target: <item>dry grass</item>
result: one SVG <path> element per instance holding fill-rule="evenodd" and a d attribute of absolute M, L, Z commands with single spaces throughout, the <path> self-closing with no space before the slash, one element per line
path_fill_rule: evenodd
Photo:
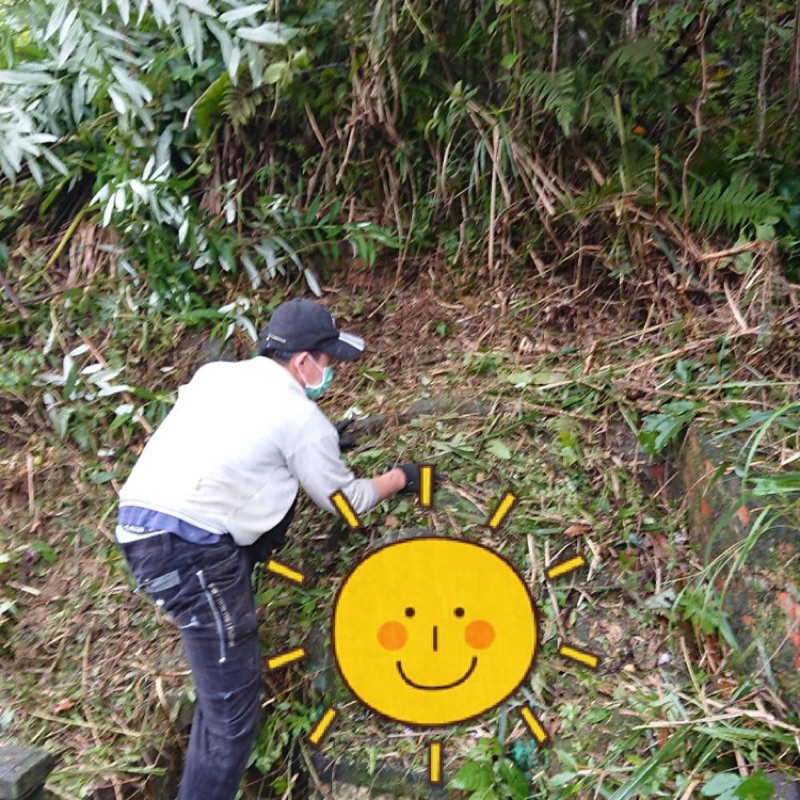
<path fill-rule="evenodd" d="M 797 299 L 770 267 L 769 253 L 746 279 L 721 269 L 721 254 L 693 262 L 705 265 L 703 305 L 694 305 L 690 280 L 681 278 L 664 259 L 654 259 L 651 278 L 621 297 L 605 279 L 589 281 L 590 270 L 565 275 L 553 266 L 528 285 L 477 291 L 474 283 L 434 268 L 396 282 L 393 270 L 351 273 L 330 300 L 342 324 L 366 334 L 371 349 L 362 369 L 344 370 L 326 409 L 334 417 L 355 403 L 363 414 L 396 413 L 423 396 L 483 397 L 492 407 L 489 415 L 422 419 L 410 427 L 385 429 L 363 446 L 376 452 L 357 456 L 366 472 L 389 459 L 438 456 L 447 475 L 446 502 L 428 519 L 402 509 L 379 522 L 369 539 L 415 520 L 433 528 L 474 532 L 502 486 L 519 482 L 540 493 L 523 502 L 523 517 L 537 520 L 519 542 L 514 528 L 491 545 L 525 560 L 532 583 L 540 587 L 543 566 L 579 543 L 594 564 L 585 585 L 545 592 L 539 601 L 548 608 L 545 643 L 567 628 L 581 640 L 600 642 L 608 655 L 604 670 L 589 681 L 577 671 L 565 680 L 562 665 L 540 666 L 541 696 L 551 709 L 601 702 L 608 715 L 598 729 L 611 735 L 630 712 L 618 689 L 659 696 L 665 690 L 656 662 L 666 652 L 677 665 L 685 659 L 658 613 L 642 621 L 629 584 L 612 574 L 622 545 L 638 582 L 664 587 L 692 562 L 688 547 L 653 529 L 650 516 L 663 513 L 644 501 L 633 479 L 644 463 L 618 409 L 640 416 L 681 393 L 664 378 L 677 358 L 712 363 L 726 347 L 727 382 L 753 381 L 754 371 L 765 385 L 747 392 L 741 402 L 767 408 L 774 401 L 772 385 L 796 376 Z M 4 498 L 0 526 L 8 534 L 2 598 L 14 603 L 14 613 L 2 617 L 2 707 L 13 714 L 4 731 L 47 746 L 61 756 L 53 789 L 68 797 L 81 785 L 98 797 L 129 797 L 150 769 L 171 766 L 183 735 L 178 716 L 189 687 L 176 632 L 157 624 L 151 607 L 130 592 L 130 582 L 112 542 L 114 493 L 144 434 L 132 427 L 128 449 L 102 464 L 118 477 L 97 484 L 97 459 L 53 438 L 36 397 L 7 395 L 0 479 Z M 318 566 L 326 594 L 313 600 L 316 613 L 323 614 L 338 573 L 368 541 L 358 540 L 320 561 L 318 541 L 327 542 L 326 523 L 316 514 L 306 517 L 312 537 L 299 539 L 287 555 Z M 333 737 L 333 753 L 368 751 L 373 733 L 391 744 L 377 759 L 417 764 L 417 741 L 375 723 L 357 722 Z M 304 600 L 274 592 L 266 589 L 265 638 L 273 652 L 304 628 Z M 713 677 L 701 697 L 719 697 L 733 679 L 708 641 L 675 674 L 705 668 Z M 197 348 L 176 349 L 177 369 L 165 379 L 156 363 L 143 362 L 134 384 L 176 385 L 197 365 Z M 583 484 L 570 490 L 554 440 L 563 424 L 575 426 Z M 271 678 L 267 708 L 280 709 L 297 697 L 318 698 L 299 672 Z M 724 706 L 726 715 L 766 714 L 766 723 L 780 727 L 774 700 L 765 688 Z M 469 728 L 449 752 L 459 760 L 496 724 L 491 721 Z M 536 373 L 534 387 L 522 394 L 503 378 L 522 369 Z M 552 734 L 567 741 L 576 736 L 575 719 L 563 714 L 552 722 Z M 484 447 L 494 437 L 511 443 L 511 461 L 497 461 Z M 724 408 L 727 392 L 709 385 L 702 390 L 711 414 Z M 636 506 L 622 541 L 614 516 L 626 503 Z M 589 498 L 602 494 L 611 498 L 608 517 L 589 511 Z M 99 355 L 114 343 L 87 332 Z M 699 700 L 707 717 L 720 700 Z M 458 441 L 473 449 L 469 459 L 457 455 Z M 75 336 L 62 331 L 64 349 L 74 346 Z M 193 342 L 194 333 L 177 331 L 181 343 Z M 513 741 L 523 733 L 518 726 L 507 731 Z M 631 552 L 631 535 L 640 542 Z"/>

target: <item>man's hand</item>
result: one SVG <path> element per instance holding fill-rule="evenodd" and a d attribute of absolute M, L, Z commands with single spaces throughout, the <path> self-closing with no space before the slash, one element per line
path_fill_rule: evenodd
<path fill-rule="evenodd" d="M 397 468 L 403 472 L 407 483 L 400 493 L 418 493 L 420 489 L 420 464 L 398 464 Z M 433 479 L 433 488 L 436 487 L 438 476 L 434 470 Z"/>
<path fill-rule="evenodd" d="M 339 436 L 339 446 L 340 452 L 345 452 L 350 450 L 357 446 L 357 440 L 351 436 L 343 436 L 355 420 L 351 418 L 352 419 L 342 420 L 334 424 L 335 427 Z"/>

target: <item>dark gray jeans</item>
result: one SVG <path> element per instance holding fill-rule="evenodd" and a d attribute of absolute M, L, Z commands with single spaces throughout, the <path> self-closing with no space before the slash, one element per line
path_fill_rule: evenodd
<path fill-rule="evenodd" d="M 251 573 L 255 562 L 264 560 L 282 541 L 295 507 L 279 525 L 250 548 L 237 546 L 229 536 L 221 537 L 220 544 L 196 545 L 171 534 L 163 534 L 122 546 L 126 560 L 138 584 L 178 626 L 196 687 L 197 701 L 178 800 L 234 800 L 257 736 L 260 719 L 261 667 Z"/>

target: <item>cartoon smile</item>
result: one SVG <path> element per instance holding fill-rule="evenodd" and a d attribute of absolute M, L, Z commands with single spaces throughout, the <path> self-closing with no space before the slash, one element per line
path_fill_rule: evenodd
<path fill-rule="evenodd" d="M 338 592 L 334 608 L 332 638 L 337 665 L 346 684 L 361 702 L 385 717 L 412 725 L 442 727 L 468 720 L 500 704 L 518 688 L 531 668 L 537 642 L 535 610 L 524 580 L 503 558 L 483 546 L 463 540 L 425 536 L 393 543 L 368 554 L 347 576 Z"/>
<path fill-rule="evenodd" d="M 465 682 L 471 676 L 475 669 L 477 664 L 477 657 L 473 656 L 470 666 L 464 675 L 460 678 L 450 683 L 439 685 L 427 685 L 416 682 L 407 676 L 403 669 L 401 661 L 396 662 L 397 671 L 404 682 L 414 688 L 422 690 L 444 690 L 451 689 Z"/>

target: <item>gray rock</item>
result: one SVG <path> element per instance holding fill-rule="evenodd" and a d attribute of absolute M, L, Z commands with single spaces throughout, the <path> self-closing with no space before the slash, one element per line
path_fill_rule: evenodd
<path fill-rule="evenodd" d="M 37 748 L 10 745 L 0 747 L 0 800 L 20 800 L 32 795 L 43 786 L 54 765 L 54 758 L 44 750 Z"/>

